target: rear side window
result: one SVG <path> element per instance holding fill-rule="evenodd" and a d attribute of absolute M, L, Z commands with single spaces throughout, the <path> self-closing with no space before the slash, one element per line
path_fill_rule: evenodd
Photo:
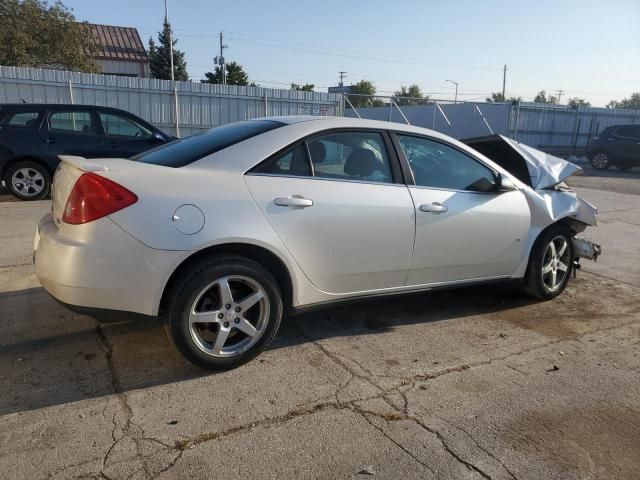
<path fill-rule="evenodd" d="M 180 139 L 132 157 L 134 161 L 176 168 L 190 164 L 216 152 L 248 139 L 284 125 L 280 122 L 268 120 L 249 120 L 229 124 L 214 128 L 204 133 Z"/>
<path fill-rule="evenodd" d="M 301 143 L 260 165 L 254 171 L 257 173 L 276 175 L 307 176 L 311 175 L 305 144 Z"/>
<path fill-rule="evenodd" d="M 34 111 L 30 112 L 17 112 L 12 114 L 8 114 L 2 123 L 8 126 L 12 126 L 30 128 L 37 128 L 38 124 L 38 118 L 41 112 Z"/>
<path fill-rule="evenodd" d="M 615 136 L 620 137 L 629 138 L 640 139 L 640 124 L 634 124 L 632 125 L 624 125 L 616 127 L 614 134 Z"/>
<path fill-rule="evenodd" d="M 50 114 L 49 117 L 49 127 L 51 131 L 55 131 L 71 133 L 82 133 L 87 134 L 94 133 L 96 129 L 90 111 L 58 111 Z"/>
<path fill-rule="evenodd" d="M 309 148 L 314 168 L 314 176 L 323 178 L 355 180 L 386 183 L 392 183 L 393 179 L 388 155 L 382 135 L 376 132 L 361 132 L 355 131 L 330 133 L 316 138 L 309 142 Z"/>

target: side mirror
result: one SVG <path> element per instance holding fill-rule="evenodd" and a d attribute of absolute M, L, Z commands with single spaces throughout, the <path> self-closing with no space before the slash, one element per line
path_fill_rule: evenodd
<path fill-rule="evenodd" d="M 502 175 L 499 175 L 499 190 L 504 191 L 509 191 L 516 190 L 517 188 L 514 182 L 509 178 Z"/>
<path fill-rule="evenodd" d="M 155 143 L 166 143 L 166 139 L 160 134 L 156 132 L 154 132 L 151 137 L 152 141 Z"/>

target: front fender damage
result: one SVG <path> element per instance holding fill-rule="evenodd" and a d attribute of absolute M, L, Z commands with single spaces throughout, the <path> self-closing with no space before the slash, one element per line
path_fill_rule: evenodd
<path fill-rule="evenodd" d="M 549 189 L 535 190 L 528 188 L 522 190 L 526 197 L 530 207 L 531 217 L 531 225 L 530 234 L 525 251 L 530 252 L 536 240 L 542 231 L 551 225 L 561 221 L 567 224 L 575 234 L 583 233 L 590 226 L 597 226 L 598 209 L 594 205 L 583 199 L 565 185 L 559 185 Z M 586 258 L 595 261 L 602 252 L 602 248 L 596 243 L 574 236 L 573 243 L 576 259 L 574 263 L 575 269 L 579 269 L 579 258 Z M 515 276 L 523 276 L 528 264 L 528 254 L 517 270 Z"/>

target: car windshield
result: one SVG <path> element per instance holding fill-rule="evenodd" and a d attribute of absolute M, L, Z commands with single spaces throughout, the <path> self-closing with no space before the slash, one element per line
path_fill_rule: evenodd
<path fill-rule="evenodd" d="M 211 154 L 248 139 L 284 125 L 284 123 L 270 120 L 249 120 L 229 124 L 214 128 L 204 133 L 198 134 L 180 139 L 134 156 L 132 160 L 140 162 L 176 168 L 190 164 Z"/>

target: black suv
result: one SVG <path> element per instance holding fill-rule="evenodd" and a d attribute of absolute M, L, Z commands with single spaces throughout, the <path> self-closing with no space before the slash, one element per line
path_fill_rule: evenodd
<path fill-rule="evenodd" d="M 100 158 L 111 157 L 126 158 L 174 139 L 163 132 L 136 116 L 118 109 L 103 107 L 75 105 L 13 104 L 1 104 L 0 109 L 0 178 L 12 194 L 23 200 L 35 200 L 47 197 L 50 190 L 52 176 L 60 161 L 58 155 L 76 155 L 88 158 Z"/>
<path fill-rule="evenodd" d="M 628 170 L 635 166 L 640 166 L 640 124 L 628 124 L 626 125 L 616 125 L 605 128 L 599 135 L 593 138 L 589 145 L 588 152 L 588 157 L 593 168 L 597 170 L 604 170 L 608 168 L 612 165 L 616 165 L 621 170 Z"/>

